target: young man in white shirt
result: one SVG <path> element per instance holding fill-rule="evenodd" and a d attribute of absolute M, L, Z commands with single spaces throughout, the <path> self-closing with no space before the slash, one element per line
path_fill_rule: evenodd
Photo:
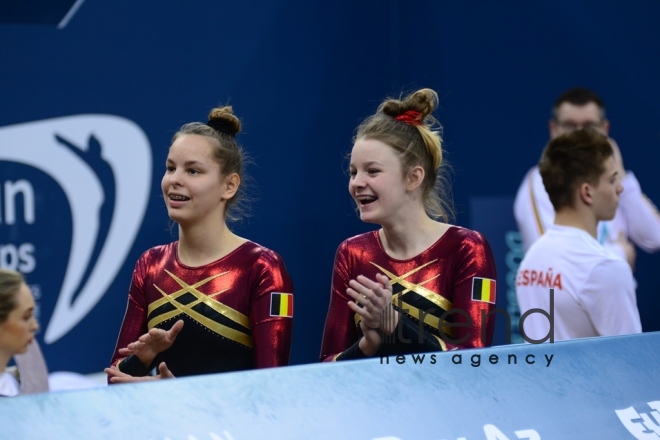
<path fill-rule="evenodd" d="M 625 190 L 621 197 L 618 210 L 614 218 L 599 225 L 597 238 L 600 243 L 617 253 L 634 267 L 635 250 L 630 240 L 646 252 L 654 252 L 660 249 L 660 215 L 655 207 L 643 193 L 637 180 L 632 172 L 625 172 L 621 155 L 617 145 L 613 140 L 609 139 L 614 150 L 614 158 L 621 175 L 621 183 Z M 610 124 L 605 115 L 605 106 L 601 98 L 591 90 L 584 88 L 576 88 L 565 91 L 558 99 L 553 107 L 553 117 L 549 122 L 550 139 L 577 129 L 590 129 L 608 136 Z M 538 167 L 533 167 L 526 175 L 517 193 L 514 205 L 514 213 L 522 239 L 525 252 L 553 223 L 555 212 L 543 185 Z"/>
<path fill-rule="evenodd" d="M 516 291 L 521 314 L 521 332 L 527 342 L 539 343 L 547 340 L 551 342 L 586 337 L 641 333 L 641 324 L 636 303 L 635 286 L 630 266 L 619 256 L 602 246 L 597 240 L 598 222 L 612 219 L 615 215 L 623 189 L 620 180 L 620 169 L 615 162 L 614 151 L 606 136 L 593 130 L 583 129 L 558 136 L 552 139 L 545 148 L 538 167 L 543 183 L 555 212 L 554 223 L 531 245 L 519 267 L 516 280 Z"/>

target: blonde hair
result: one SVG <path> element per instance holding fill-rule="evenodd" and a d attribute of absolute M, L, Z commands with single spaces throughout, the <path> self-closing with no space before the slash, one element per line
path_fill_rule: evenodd
<path fill-rule="evenodd" d="M 433 90 L 424 88 L 406 96 L 402 99 L 387 99 L 378 108 L 376 113 L 365 120 L 358 128 L 354 141 L 360 139 L 373 139 L 381 141 L 393 148 L 401 160 L 402 170 L 405 175 L 413 166 L 421 166 L 426 174 L 422 183 L 422 191 L 425 211 L 432 218 L 444 221 L 451 221 L 454 217 L 453 205 L 451 200 L 450 189 L 446 175 L 446 165 L 443 161 L 442 139 L 440 134 L 441 126 L 432 115 L 438 104 L 438 94 Z M 416 120 L 411 122 L 401 117 L 407 112 L 415 112 Z"/>

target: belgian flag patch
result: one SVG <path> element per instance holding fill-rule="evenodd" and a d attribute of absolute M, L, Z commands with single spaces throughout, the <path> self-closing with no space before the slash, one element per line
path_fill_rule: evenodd
<path fill-rule="evenodd" d="M 293 296 L 291 293 L 287 293 L 271 292 L 271 301 L 270 316 L 289 317 L 293 317 Z"/>
<path fill-rule="evenodd" d="M 496 281 L 492 279 L 485 278 L 473 277 L 472 284 L 472 300 L 475 301 L 487 302 L 488 303 L 495 304 L 496 300 Z"/>

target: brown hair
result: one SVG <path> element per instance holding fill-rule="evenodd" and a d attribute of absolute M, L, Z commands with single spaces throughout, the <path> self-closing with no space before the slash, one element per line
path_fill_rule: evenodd
<path fill-rule="evenodd" d="M 244 166 L 249 160 L 234 138 L 241 131 L 241 123 L 238 117 L 234 115 L 232 106 L 224 106 L 211 109 L 208 118 L 208 122 L 204 124 L 196 122 L 186 124 L 179 129 L 172 139 L 172 143 L 182 135 L 197 135 L 209 138 L 214 146 L 213 155 L 224 176 L 234 173 L 238 174 L 241 179 L 241 184 L 237 192 L 227 203 L 225 213 L 225 220 L 236 221 L 249 214 L 248 202 L 245 196 L 245 184 L 246 178 L 243 171 Z"/>
<path fill-rule="evenodd" d="M 442 140 L 440 134 L 441 126 L 431 114 L 438 106 L 438 94 L 433 90 L 426 88 L 417 91 L 401 99 L 387 99 L 378 108 L 376 114 L 369 117 L 358 127 L 354 141 L 360 139 L 375 139 L 387 144 L 394 149 L 400 159 L 404 175 L 414 166 L 421 166 L 425 173 L 422 189 L 425 212 L 432 218 L 447 221 L 453 219 L 453 209 L 447 179 L 444 172 L 446 166 L 443 162 Z M 420 125 L 411 124 L 395 118 L 409 111 L 418 112 Z"/>
<path fill-rule="evenodd" d="M 574 207 L 574 192 L 580 184 L 585 182 L 597 186 L 600 177 L 605 170 L 604 162 L 613 154 L 613 150 L 606 136 L 592 130 L 578 130 L 564 134 L 553 139 L 548 143 L 543 152 L 539 164 L 539 170 L 542 177 L 543 183 L 555 210 Z"/>
<path fill-rule="evenodd" d="M 562 104 L 567 103 L 581 107 L 593 102 L 600 109 L 601 115 L 601 119 L 605 119 L 605 104 L 601 97 L 591 90 L 583 87 L 577 87 L 565 91 L 558 97 L 553 106 L 553 118 L 557 119 L 558 112 L 559 108 Z"/>
<path fill-rule="evenodd" d="M 16 298 L 22 284 L 25 282 L 23 276 L 18 272 L 4 269 L 0 269 L 0 324 L 4 323 L 8 316 L 17 306 Z"/>

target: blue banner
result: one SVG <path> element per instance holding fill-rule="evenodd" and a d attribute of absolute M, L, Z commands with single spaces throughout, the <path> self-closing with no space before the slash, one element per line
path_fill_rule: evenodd
<path fill-rule="evenodd" d="M 25 396 L 0 400 L 0 424 L 4 437 L 14 439 L 77 439 L 86 438 L 176 440 L 318 439 L 375 440 L 457 440 L 660 439 L 660 385 L 656 368 L 660 361 L 660 332 L 639 335 L 595 338 L 541 345 L 522 344 L 482 349 L 301 366 L 202 376 L 130 385 L 114 385 L 106 388 Z"/>

